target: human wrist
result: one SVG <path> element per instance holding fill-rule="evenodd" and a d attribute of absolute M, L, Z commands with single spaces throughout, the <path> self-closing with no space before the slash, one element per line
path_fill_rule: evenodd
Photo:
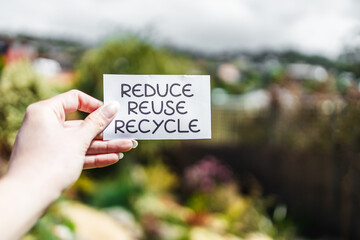
<path fill-rule="evenodd" d="M 35 179 L 27 179 L 20 176 L 18 177 L 13 171 L 10 175 L 8 171 L 0 180 L 0 209 L 1 215 L 6 217 L 6 221 L 2 221 L 0 216 L 0 239 L 18 239 L 28 231 L 44 213 L 49 205 L 59 197 L 60 191 L 53 190 L 49 188 L 42 182 Z"/>
<path fill-rule="evenodd" d="M 43 204 L 47 205 L 56 200 L 61 194 L 63 189 L 55 181 L 49 177 L 44 176 L 46 175 L 36 174 L 32 174 L 29 172 L 23 173 L 20 171 L 9 171 L 4 175 L 2 180 L 12 187 L 12 191 L 18 192 L 17 195 L 25 197 L 32 196 L 36 196 L 36 199 L 40 200 Z"/>

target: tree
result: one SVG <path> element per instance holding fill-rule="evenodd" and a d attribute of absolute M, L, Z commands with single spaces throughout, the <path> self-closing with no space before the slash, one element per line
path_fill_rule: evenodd
<path fill-rule="evenodd" d="M 0 79 L 0 135 L 0 150 L 2 154 L 9 155 L 18 130 L 22 122 L 26 108 L 31 103 L 50 97 L 53 93 L 50 88 L 35 72 L 32 68 L 29 62 L 24 61 L 10 64 L 3 69 Z"/>
<path fill-rule="evenodd" d="M 135 37 L 131 36 L 121 39 L 117 39 L 105 42 L 103 45 L 96 49 L 90 50 L 84 55 L 77 67 L 78 71 L 78 88 L 83 91 L 102 100 L 102 75 L 105 74 L 184 74 L 199 73 L 193 61 L 189 58 L 179 54 L 175 54 L 164 48 L 157 48 L 146 42 Z"/>

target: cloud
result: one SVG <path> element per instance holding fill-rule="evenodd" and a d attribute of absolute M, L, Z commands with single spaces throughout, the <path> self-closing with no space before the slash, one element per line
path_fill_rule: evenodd
<path fill-rule="evenodd" d="M 336 56 L 341 50 L 346 38 L 359 26 L 359 3 L 355 0 L 295 0 L 291 1 L 283 0 L 264 1 L 260 0 L 199 0 L 195 1 L 187 0 L 155 0 L 151 1 L 141 0 L 79 0 L 75 1 L 69 0 L 56 1 L 52 0 L 12 0 L 2 4 L 0 11 L 0 29 L 4 31 L 18 32 L 23 31 L 40 35 L 70 36 L 93 42 L 120 28 L 136 31 L 142 31 L 149 28 L 153 30 L 153 37 L 162 42 L 168 41 L 179 47 L 190 48 L 208 52 L 236 49 L 247 50 L 258 50 L 266 48 L 276 49 L 293 48 L 310 53 L 318 53 L 330 56 Z"/>

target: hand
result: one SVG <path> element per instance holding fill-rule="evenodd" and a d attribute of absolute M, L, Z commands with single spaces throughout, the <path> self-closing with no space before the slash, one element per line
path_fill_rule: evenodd
<path fill-rule="evenodd" d="M 120 157 L 119 153 L 130 150 L 136 142 L 126 139 L 107 141 L 102 141 L 100 134 L 115 116 L 118 110 L 118 104 L 115 102 L 102 106 L 102 102 L 84 93 L 77 90 L 72 90 L 47 100 L 35 103 L 31 105 L 27 108 L 23 123 L 18 133 L 13 150 L 7 175 L 17 179 L 24 179 L 25 182 L 31 179 L 37 179 L 40 181 L 47 181 L 51 183 L 51 187 L 59 191 L 63 190 L 77 180 L 83 168 L 103 167 L 117 162 Z M 65 121 L 65 114 L 77 110 L 91 113 L 85 120 L 69 121 Z"/>
<path fill-rule="evenodd" d="M 8 171 L 0 181 L 0 239 L 18 239 L 29 230 L 50 203 L 57 199 L 63 190 L 77 180 L 83 168 L 103 167 L 117 162 L 120 156 L 119 152 L 127 151 L 137 146 L 137 141 L 125 140 L 102 141 L 100 134 L 116 115 L 118 108 L 118 103 L 112 103 L 102 106 L 102 102 L 75 89 L 47 100 L 33 104 L 28 107 L 21 127 L 18 133 L 10 160 Z M 79 110 L 91 113 L 85 120 L 73 121 L 65 121 L 65 114 Z"/>

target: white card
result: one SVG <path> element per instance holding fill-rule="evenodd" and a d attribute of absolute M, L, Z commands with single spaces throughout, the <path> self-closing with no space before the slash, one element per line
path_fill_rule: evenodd
<path fill-rule="evenodd" d="M 115 118 L 104 131 L 103 136 L 104 141 L 119 138 L 144 139 L 211 139 L 211 117 L 210 94 L 210 75 L 126 75 L 104 74 L 103 78 L 104 94 L 104 102 L 105 104 L 111 101 L 118 101 L 120 104 L 120 110 Z"/>

